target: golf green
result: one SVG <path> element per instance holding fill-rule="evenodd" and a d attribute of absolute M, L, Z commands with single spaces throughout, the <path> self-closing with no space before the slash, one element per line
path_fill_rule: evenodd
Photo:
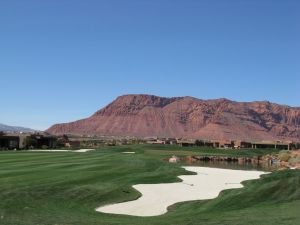
<path fill-rule="evenodd" d="M 94 151 L 84 153 L 62 152 L 0 152 L 0 224 L 9 225 L 47 225 L 65 225 L 84 224 L 88 225 L 97 224 L 101 225 L 124 224 L 132 225 L 169 224 L 187 225 L 198 224 L 208 225 L 213 224 L 231 225 L 240 224 L 272 224 L 291 225 L 300 224 L 300 216 L 298 212 L 300 207 L 300 171 L 294 170 L 278 171 L 264 176 L 258 180 L 244 182 L 245 188 L 223 191 L 218 198 L 211 200 L 179 203 L 170 207 L 168 213 L 155 217 L 138 217 L 107 214 L 96 212 L 94 208 L 111 203 L 121 202 L 138 198 L 140 194 L 130 186 L 137 184 L 179 182 L 178 175 L 193 174 L 186 171 L 177 164 L 171 164 L 161 159 L 174 155 L 209 155 L 252 156 L 273 152 L 275 150 L 216 150 L 201 148 L 186 148 L 167 146 L 135 145 L 133 146 L 107 147 Z M 125 154 L 121 152 L 137 152 L 134 154 Z"/>

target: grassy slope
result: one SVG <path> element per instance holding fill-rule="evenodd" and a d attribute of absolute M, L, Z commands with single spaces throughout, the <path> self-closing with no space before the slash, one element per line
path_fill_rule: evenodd
<path fill-rule="evenodd" d="M 174 154 L 178 156 L 195 155 L 223 156 L 242 157 L 247 157 L 260 156 L 272 153 L 278 152 L 281 150 L 271 149 L 242 149 L 238 150 L 226 149 L 220 149 L 197 147 L 185 147 L 165 145 L 135 145 L 137 146 L 132 146 L 131 149 L 137 149 L 138 151 L 142 151 L 148 154 L 154 155 L 165 156 L 170 156 L 174 155 Z"/>
<path fill-rule="evenodd" d="M 155 146 L 108 147 L 95 152 L 81 153 L 35 153 L 31 152 L 7 153 L 0 153 L 0 224 L 11 225 L 28 224 L 85 224 L 89 225 L 94 224 L 104 225 L 117 224 L 176 224 L 180 225 L 203 224 L 261 224 L 300 224 L 300 215 L 298 211 L 300 207 L 300 171 L 288 171 L 278 172 L 265 176 L 259 180 L 246 182 L 246 188 L 224 191 L 219 198 L 208 201 L 197 201 L 177 204 L 170 207 L 170 213 L 157 217 L 143 218 L 127 216 L 104 214 L 95 212 L 94 208 L 113 202 L 119 202 L 140 197 L 138 193 L 130 185 L 141 183 L 177 182 L 179 174 L 190 174 L 178 166 L 164 162 L 160 159 L 174 154 L 182 155 L 194 153 L 201 154 L 253 155 L 262 154 L 261 151 L 219 151 L 208 149 L 184 148 L 173 147 Z M 122 154 L 121 151 L 137 151 L 137 154 Z"/>

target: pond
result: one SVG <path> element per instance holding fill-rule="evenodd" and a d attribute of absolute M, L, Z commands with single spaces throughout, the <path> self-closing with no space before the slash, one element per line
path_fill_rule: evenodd
<path fill-rule="evenodd" d="M 199 161 L 201 160 L 193 161 L 189 161 L 181 160 L 179 163 L 180 165 L 185 166 L 197 166 L 201 167 L 220 168 L 226 169 L 241 170 L 247 170 L 266 171 L 273 171 L 277 169 L 278 169 L 278 165 L 274 164 L 272 165 L 265 163 L 256 164 L 250 163 L 240 163 L 237 161 L 230 161 L 232 162 L 224 161 Z"/>

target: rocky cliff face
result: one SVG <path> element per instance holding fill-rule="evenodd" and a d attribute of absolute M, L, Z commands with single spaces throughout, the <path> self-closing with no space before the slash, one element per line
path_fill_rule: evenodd
<path fill-rule="evenodd" d="M 149 95 L 125 95 L 118 98 L 110 104 L 97 112 L 89 118 L 65 124 L 58 124 L 51 127 L 47 131 L 54 134 L 79 134 L 102 135 L 129 136 L 145 137 L 150 136 L 173 137 L 182 137 L 212 139 L 272 140 L 284 139 L 295 140 L 300 140 L 300 108 L 276 104 L 268 102 L 255 102 L 243 103 L 231 101 L 226 99 L 206 100 L 202 100 L 190 97 L 166 98 Z"/>

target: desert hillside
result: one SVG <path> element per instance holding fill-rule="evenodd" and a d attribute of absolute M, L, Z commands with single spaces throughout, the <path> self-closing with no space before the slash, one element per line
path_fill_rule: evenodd
<path fill-rule="evenodd" d="M 118 98 L 114 101 L 88 118 L 69 123 L 61 124 L 57 124 L 46 130 L 53 134 L 79 134 L 102 135 L 131 136 L 144 137 L 151 136 L 214 139 L 270 140 L 300 140 L 300 108 L 266 102 L 237 102 L 226 99 L 204 100 L 191 97 L 185 97 L 167 98 L 150 95 L 125 95 Z"/>

